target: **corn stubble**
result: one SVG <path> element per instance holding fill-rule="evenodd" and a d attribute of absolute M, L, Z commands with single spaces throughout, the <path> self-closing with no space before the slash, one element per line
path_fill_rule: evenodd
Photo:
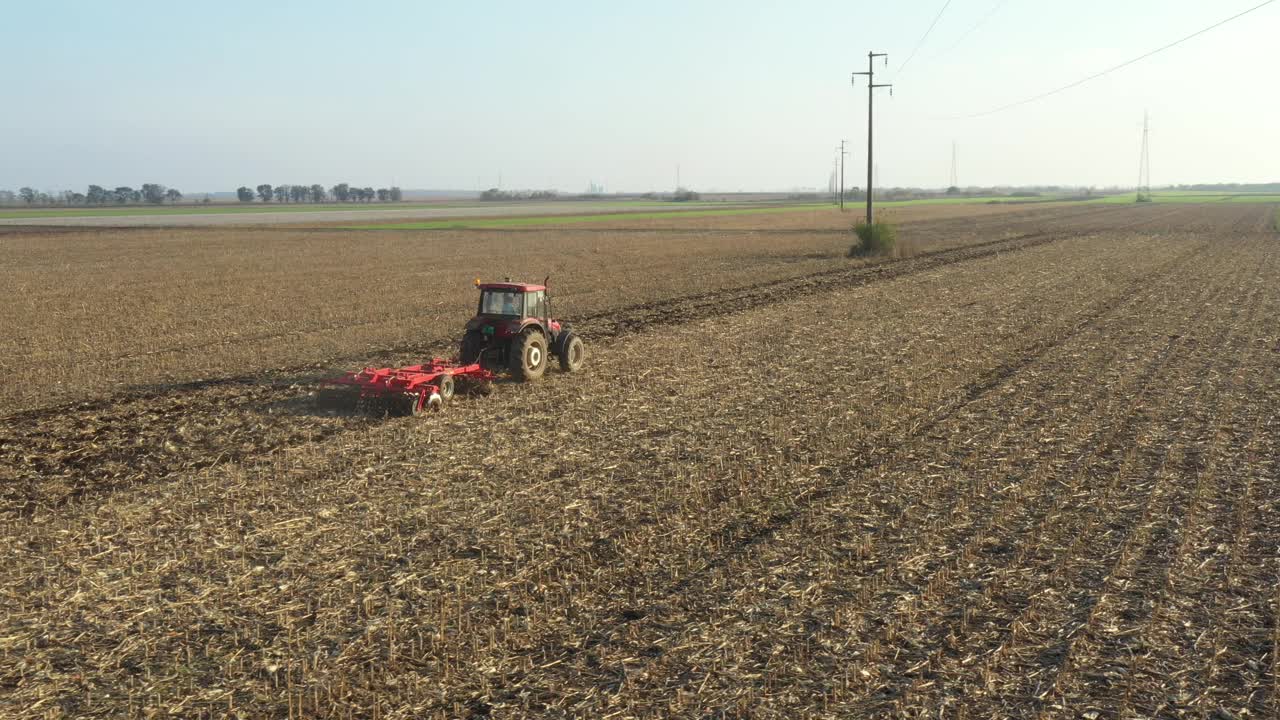
<path fill-rule="evenodd" d="M 627 328 L 599 323 L 588 372 L 463 400 L 429 420 L 309 416 L 286 401 L 259 426 L 229 425 L 185 457 L 209 462 L 147 466 L 148 474 L 5 517 L 0 635 L 0 709 L 6 716 L 353 717 L 1036 717 L 1273 716 L 1280 711 L 1277 676 L 1280 487 L 1277 483 L 1280 325 L 1279 239 L 1258 225 L 1263 209 L 1069 208 L 989 221 L 1009 238 L 1040 233 L 1049 241 L 1012 240 L 960 255 L 920 255 L 875 268 L 772 285 L 626 310 Z M 268 447 L 252 438 L 274 424 L 301 435 Z M 128 439 L 106 435 L 97 442 L 122 448 Z M 256 397 L 232 384 L 224 397 Z"/>

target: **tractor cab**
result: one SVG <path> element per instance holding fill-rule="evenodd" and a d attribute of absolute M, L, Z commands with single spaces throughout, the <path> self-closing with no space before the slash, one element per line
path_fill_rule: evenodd
<path fill-rule="evenodd" d="M 491 283 L 480 285 L 481 293 L 477 316 L 486 316 L 506 318 L 545 318 L 547 314 L 546 286 L 515 283 Z"/>
<path fill-rule="evenodd" d="M 467 325 L 467 332 L 478 331 L 489 338 L 504 338 L 520 334 L 532 328 L 541 331 L 550 343 L 560 331 L 560 324 L 549 317 L 549 304 L 545 285 L 504 282 L 477 284 L 481 292 L 476 315 Z"/>
<path fill-rule="evenodd" d="M 535 380 L 543 374 L 550 353 L 560 357 L 562 369 L 573 372 L 580 366 L 584 355 L 582 343 L 569 328 L 551 317 L 550 302 L 546 285 L 512 282 L 483 283 L 476 281 L 480 296 L 476 315 L 467 323 L 458 358 L 464 363 L 478 362 L 493 369 L 506 368 L 519 380 Z"/>

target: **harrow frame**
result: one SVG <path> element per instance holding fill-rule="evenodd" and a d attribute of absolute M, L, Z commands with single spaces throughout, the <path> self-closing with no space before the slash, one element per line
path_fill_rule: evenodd
<path fill-rule="evenodd" d="M 417 415 L 428 410 L 439 411 L 453 393 L 452 381 L 459 380 L 483 385 L 493 381 L 497 376 L 477 363 L 463 364 L 436 358 L 427 363 L 397 368 L 368 368 L 320 381 L 319 404 L 335 409 L 350 409 L 379 412 L 385 414 Z"/>

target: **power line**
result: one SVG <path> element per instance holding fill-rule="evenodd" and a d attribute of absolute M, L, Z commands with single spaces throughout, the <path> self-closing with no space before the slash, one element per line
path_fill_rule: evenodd
<path fill-rule="evenodd" d="M 1266 0 L 1259 4 L 1161 47 L 1102 71 L 1069 84 L 1041 94 L 987 111 L 970 115 L 956 116 L 964 118 L 975 118 L 990 115 L 1040 100 L 1099 78 L 1176 46 L 1271 4 L 1277 0 Z"/>
<path fill-rule="evenodd" d="M 950 53 L 960 46 L 963 41 L 980 28 L 1008 1 L 1006 0 L 999 0 L 976 24 L 972 26 L 959 37 L 951 46 L 935 55 L 930 59 L 936 59 Z"/>
<path fill-rule="evenodd" d="M 951 0 L 946 1 L 924 34 L 917 43 L 915 47 L 901 66 L 897 69 L 897 75 L 901 75 L 904 70 L 922 46 L 936 25 L 947 8 L 951 4 Z"/>

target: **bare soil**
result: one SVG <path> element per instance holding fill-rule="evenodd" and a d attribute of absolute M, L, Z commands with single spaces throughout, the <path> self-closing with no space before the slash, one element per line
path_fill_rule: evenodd
<path fill-rule="evenodd" d="M 325 361 L 139 387 L 9 412 L 0 425 L 0 713 L 14 717 L 993 717 L 1272 717 L 1279 716 L 1280 544 L 1280 238 L 1269 226 L 1272 208 L 1243 206 L 1076 207 L 902 221 L 918 254 L 870 264 L 845 260 L 838 245 L 820 257 L 783 260 L 845 237 L 797 222 L 749 236 L 734 228 L 611 234 L 610 258 L 634 253 L 636 263 L 578 261 L 588 274 L 563 292 L 589 351 L 587 371 L 459 400 L 438 417 L 390 419 L 324 414 L 311 407 L 309 378 Z M 445 335 L 396 319 L 403 342 L 334 340 L 330 357 L 393 363 L 444 347 Z M 530 237 L 585 256 L 593 235 L 524 232 L 479 239 L 517 249 Z M 212 368 L 232 368 L 237 343 L 208 346 Z M 279 288 L 326 303 L 317 286 Z"/>

